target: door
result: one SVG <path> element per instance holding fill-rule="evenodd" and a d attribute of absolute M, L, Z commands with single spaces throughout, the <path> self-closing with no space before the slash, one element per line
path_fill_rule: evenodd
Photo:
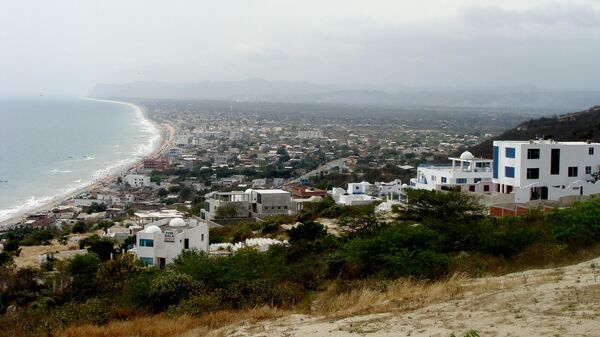
<path fill-rule="evenodd" d="M 544 200 L 548 200 L 548 187 L 544 186 L 541 189 L 541 199 Z"/>

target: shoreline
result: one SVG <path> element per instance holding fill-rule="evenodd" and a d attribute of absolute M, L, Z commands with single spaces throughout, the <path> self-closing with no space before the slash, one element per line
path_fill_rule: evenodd
<path fill-rule="evenodd" d="M 175 128 L 169 123 L 159 123 L 158 121 L 151 119 L 143 108 L 131 102 L 89 97 L 80 97 L 83 99 L 125 105 L 132 107 L 136 112 L 158 132 L 159 139 L 154 141 L 149 153 L 136 155 L 136 158 L 128 162 L 108 170 L 106 175 L 99 177 L 83 187 L 74 190 L 63 195 L 52 196 L 44 203 L 34 207 L 15 214 L 4 220 L 0 220 L 0 231 L 7 229 L 2 227 L 8 227 L 17 224 L 30 215 L 42 212 L 46 212 L 58 206 L 65 204 L 79 195 L 83 193 L 89 193 L 95 190 L 103 188 L 116 181 L 118 177 L 123 175 L 133 169 L 140 169 L 143 159 L 152 158 L 156 158 L 161 155 L 173 145 L 175 138 Z"/>

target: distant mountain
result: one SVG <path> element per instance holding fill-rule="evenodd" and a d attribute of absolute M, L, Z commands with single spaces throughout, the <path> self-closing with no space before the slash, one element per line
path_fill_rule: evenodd
<path fill-rule="evenodd" d="M 492 154 L 493 140 L 526 140 L 543 138 L 548 139 L 553 139 L 557 141 L 590 141 L 600 142 L 600 106 L 595 106 L 587 110 L 579 112 L 566 114 L 549 118 L 543 118 L 531 120 L 523 123 L 512 129 L 505 132 L 498 136 L 484 142 L 469 149 L 475 155 L 491 158 Z"/>
<path fill-rule="evenodd" d="M 556 108 L 566 110 L 582 109 L 600 102 L 600 91 L 549 91 L 529 86 L 499 87 L 480 89 L 450 89 L 438 88 L 428 89 L 404 87 L 394 83 L 378 85 L 322 85 L 305 82 L 268 81 L 257 78 L 242 81 L 185 83 L 141 82 L 122 84 L 97 84 L 88 96 L 97 97 L 119 97 L 169 99 L 194 99 L 209 100 L 282 102 L 299 103 L 379 104 L 384 105 L 415 106 L 481 107 L 516 108 Z"/>

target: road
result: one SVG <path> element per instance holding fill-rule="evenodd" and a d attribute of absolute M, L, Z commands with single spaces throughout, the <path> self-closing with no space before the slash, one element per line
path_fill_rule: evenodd
<path fill-rule="evenodd" d="M 323 172 L 327 172 L 336 167 L 339 167 L 340 163 L 343 165 L 343 168 L 347 167 L 346 162 L 351 158 L 342 158 L 340 159 L 336 159 L 320 166 L 314 170 L 310 171 L 303 175 L 287 182 L 285 185 L 289 185 L 293 184 L 298 183 L 303 179 L 304 179 L 320 175 L 322 171 Z"/>

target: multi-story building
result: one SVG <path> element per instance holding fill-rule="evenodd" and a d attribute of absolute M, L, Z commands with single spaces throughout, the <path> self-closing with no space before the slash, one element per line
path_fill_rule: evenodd
<path fill-rule="evenodd" d="M 150 183 L 150 177 L 146 175 L 136 173 L 132 173 L 130 174 L 129 174 L 124 177 L 124 181 L 132 187 L 141 187 L 148 186 Z"/>
<path fill-rule="evenodd" d="M 551 140 L 533 140 L 529 141 L 493 141 L 493 175 L 494 191 L 501 194 L 513 194 L 515 203 L 524 203 L 533 200 L 554 200 L 558 201 L 563 197 L 587 195 L 600 193 L 600 184 L 593 175 L 599 171 L 600 165 L 600 143 L 582 142 L 558 142 Z"/>
<path fill-rule="evenodd" d="M 136 233 L 136 242 L 135 253 L 142 262 L 147 265 L 154 265 L 163 266 L 173 261 L 182 251 L 194 248 L 199 250 L 208 252 L 209 244 L 209 230 L 207 224 L 193 219 L 186 221 L 180 218 L 175 218 L 171 219 L 165 219 L 146 225 L 144 229 Z"/>
<path fill-rule="evenodd" d="M 250 218 L 259 216 L 266 216 L 276 214 L 290 214 L 291 210 L 291 194 L 286 191 L 277 189 L 265 190 L 259 190 L 249 189 L 245 191 L 221 192 L 215 192 L 208 195 L 201 215 L 203 219 L 213 220 L 217 218 L 221 215 L 230 218 Z M 224 209 L 219 211 L 220 207 Z"/>
<path fill-rule="evenodd" d="M 163 170 L 169 169 L 170 165 L 169 159 L 165 158 L 161 158 L 163 159 L 145 159 L 143 160 L 143 164 L 145 169 L 162 171 Z"/>
<path fill-rule="evenodd" d="M 489 159 L 476 158 L 470 152 L 466 151 L 458 158 L 450 157 L 451 164 L 447 165 L 425 165 L 417 167 L 417 178 L 411 179 L 411 188 L 431 190 L 457 190 L 465 192 L 472 192 L 486 194 L 492 193 L 492 165 L 493 161 Z"/>

